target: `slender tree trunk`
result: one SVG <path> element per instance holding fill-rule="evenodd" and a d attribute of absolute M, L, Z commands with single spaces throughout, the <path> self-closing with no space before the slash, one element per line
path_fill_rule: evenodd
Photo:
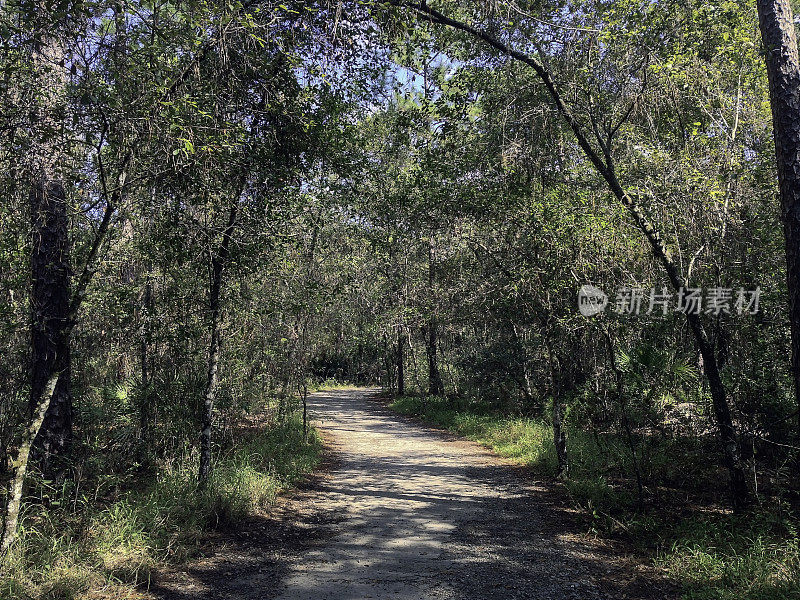
<path fill-rule="evenodd" d="M 15 461 L 16 471 L 9 488 L 9 498 L 5 515 L 2 542 L 0 542 L 0 557 L 4 556 L 16 539 L 23 488 L 29 460 L 30 451 L 46 417 L 50 403 L 50 399 L 54 394 L 60 378 L 60 373 L 54 371 L 48 378 L 40 395 L 40 401 L 36 408 L 31 421 L 21 441 Z"/>
<path fill-rule="evenodd" d="M 149 441 L 153 420 L 152 400 L 149 364 L 150 351 L 151 324 L 153 305 L 153 294 L 152 283 L 148 278 L 142 295 L 141 308 L 140 347 L 141 386 L 140 411 L 140 433 L 142 440 Z"/>
<path fill-rule="evenodd" d="M 781 214 L 784 230 L 787 270 L 787 281 L 792 347 L 791 363 L 797 401 L 800 405 L 800 62 L 791 6 L 789 0 L 756 0 L 769 80 L 776 158 L 781 204 Z"/>
<path fill-rule="evenodd" d="M 567 478 L 569 474 L 569 466 L 567 446 L 567 436 L 565 428 L 563 426 L 563 413 L 564 409 L 561 400 L 561 388 L 559 372 L 551 342 L 546 339 L 546 346 L 551 383 L 552 397 L 552 415 L 553 437 L 556 453 L 558 465 L 557 477 L 563 478 Z"/>
<path fill-rule="evenodd" d="M 301 388 L 302 400 L 303 412 L 302 416 L 303 424 L 303 435 L 304 443 L 307 444 L 308 442 L 308 425 L 307 410 L 307 406 L 308 388 L 307 381 L 304 377 Z"/>
<path fill-rule="evenodd" d="M 435 317 L 431 316 L 428 323 L 427 355 L 429 375 L 428 388 L 428 393 L 433 396 L 439 396 L 443 394 L 443 385 L 441 376 L 438 365 L 438 353 L 437 334 L 438 324 Z"/>
<path fill-rule="evenodd" d="M 395 368 L 394 353 L 391 349 L 388 334 L 384 332 L 382 335 L 383 355 L 384 359 L 384 366 L 386 370 L 386 388 L 392 391 L 395 387 Z"/>
<path fill-rule="evenodd" d="M 533 387 L 530 372 L 528 354 L 522 338 L 519 334 L 516 324 L 509 320 L 508 326 L 510 327 L 514 341 L 521 353 L 522 370 L 523 380 L 517 382 L 526 403 L 529 405 L 533 399 Z"/>
<path fill-rule="evenodd" d="M 558 463 L 558 471 L 557 476 L 563 478 L 568 478 L 569 474 L 569 466 L 567 450 L 567 438 L 566 431 L 563 426 L 563 408 L 560 398 L 560 394 L 557 390 L 553 396 L 553 416 L 552 414 L 554 441 Z"/>
<path fill-rule="evenodd" d="M 201 424 L 201 452 L 200 457 L 199 480 L 202 487 L 206 484 L 211 471 L 213 412 L 218 380 L 220 333 L 219 303 L 222 271 L 222 265 L 218 260 L 214 259 L 210 301 L 211 322 L 210 323 L 211 336 L 208 357 L 207 382 L 204 397 L 204 406 Z"/>
<path fill-rule="evenodd" d="M 435 315 L 437 307 L 432 305 L 431 312 L 427 328 L 427 349 L 428 371 L 429 375 L 428 380 L 428 393 L 433 396 L 438 396 L 443 394 L 443 385 L 441 376 L 438 365 L 438 350 L 437 345 L 438 323 Z M 435 262 L 433 241 L 431 240 L 429 247 L 429 260 L 428 281 L 429 294 L 432 300 L 434 296 L 435 272 Z"/>
<path fill-rule="evenodd" d="M 397 394 L 402 396 L 404 393 L 405 384 L 404 377 L 404 364 L 405 360 L 404 353 L 404 337 L 402 327 L 398 324 L 398 331 L 396 351 L 397 384 Z"/>
<path fill-rule="evenodd" d="M 210 331 L 211 335 L 209 347 L 207 378 L 201 427 L 201 446 L 199 476 L 199 485 L 202 490 L 206 485 L 212 470 L 212 445 L 213 413 L 218 381 L 218 374 L 221 330 L 220 323 L 220 301 L 223 276 L 229 255 L 230 243 L 237 219 L 237 203 L 230 210 L 227 226 L 223 233 L 221 244 L 218 250 L 212 250 L 211 286 L 209 296 L 210 318 Z"/>

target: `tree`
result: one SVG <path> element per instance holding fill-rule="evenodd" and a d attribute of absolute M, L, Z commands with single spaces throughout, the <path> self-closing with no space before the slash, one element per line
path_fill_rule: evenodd
<path fill-rule="evenodd" d="M 407 7 L 432 23 L 464 32 L 503 54 L 530 67 L 543 84 L 559 114 L 569 128 L 586 157 L 606 183 L 611 194 L 624 206 L 647 241 L 654 255 L 662 266 L 673 289 L 677 291 L 687 287 L 687 282 L 666 247 L 661 233 L 642 208 L 638 194 L 626 191 L 619 179 L 613 158 L 614 138 L 629 114 L 625 114 L 617 121 L 592 114 L 590 120 L 592 127 L 588 131 L 565 101 L 552 73 L 545 63 L 531 55 L 514 49 L 507 43 L 489 33 L 446 15 L 424 3 L 417 4 L 394 0 L 391 4 L 402 8 Z M 700 316 L 686 312 L 686 317 L 703 360 L 705 373 L 709 383 L 715 416 L 722 444 L 723 464 L 728 471 L 731 500 L 735 507 L 740 508 L 748 502 L 749 497 L 739 444 L 733 423 L 726 389 L 722 380 L 713 346 Z M 597 140 L 594 144 L 590 141 L 592 132 Z"/>
<path fill-rule="evenodd" d="M 65 120 L 68 109 L 65 96 L 68 77 L 64 44 L 68 27 L 66 17 L 54 18 L 41 2 L 29 16 L 32 31 L 30 67 L 35 80 L 30 123 L 31 139 L 29 154 L 30 161 L 31 265 L 31 375 L 32 379 L 28 406 L 31 417 L 37 413 L 52 372 L 60 373 L 34 447 L 41 455 L 43 470 L 51 475 L 54 471 L 54 461 L 68 452 L 72 434 L 72 399 L 70 385 L 70 345 L 68 331 L 70 248 L 68 236 L 68 217 L 65 178 L 69 158 Z"/>
<path fill-rule="evenodd" d="M 786 0 L 756 0 L 769 80 L 775 150 L 786 255 L 786 272 L 789 301 L 789 318 L 792 342 L 791 364 L 797 403 L 800 404 L 800 62 L 791 4 Z"/>

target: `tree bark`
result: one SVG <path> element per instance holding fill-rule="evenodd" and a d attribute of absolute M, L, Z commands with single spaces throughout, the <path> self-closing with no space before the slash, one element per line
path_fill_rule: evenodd
<path fill-rule="evenodd" d="M 51 22 L 46 7 L 40 5 L 32 18 L 35 30 L 31 51 L 31 62 L 39 89 L 34 97 L 30 115 L 33 134 L 28 156 L 31 181 L 29 196 L 31 227 L 31 283 L 30 298 L 31 320 L 31 386 L 28 402 L 29 414 L 33 420 L 41 402 L 52 372 L 60 373 L 40 430 L 33 441 L 32 456 L 40 461 L 42 470 L 48 476 L 56 476 L 56 462 L 69 452 L 72 434 L 72 398 L 70 390 L 70 357 L 68 315 L 70 307 L 70 285 L 67 199 L 61 172 L 69 161 L 63 139 L 65 103 L 65 91 L 68 81 L 65 63 L 66 54 L 60 24 Z"/>
<path fill-rule="evenodd" d="M 789 318 L 791 330 L 791 363 L 796 399 L 800 405 L 800 63 L 791 6 L 789 0 L 757 0 L 757 5 L 761 34 L 764 46 L 769 85 L 782 220 L 784 229 L 787 271 L 787 286 L 789 298 Z"/>
<path fill-rule="evenodd" d="M 569 474 L 569 466 L 567 446 L 567 435 L 563 423 L 564 408 L 561 399 L 561 385 L 559 369 L 556 363 L 557 360 L 553 351 L 551 342 L 546 339 L 546 346 L 551 383 L 552 399 L 552 419 L 553 437 L 557 460 L 557 477 L 562 478 L 568 478 Z"/>
<path fill-rule="evenodd" d="M 16 540 L 20 509 L 25 478 L 29 462 L 30 451 L 41 429 L 50 405 L 50 400 L 54 393 L 60 378 L 60 373 L 52 372 L 46 381 L 40 395 L 40 400 L 33 415 L 32 419 L 21 441 L 14 464 L 15 474 L 9 485 L 9 497 L 4 519 L 3 535 L 0 544 L 0 559 L 6 554 Z"/>
<path fill-rule="evenodd" d="M 438 325 L 435 313 L 437 307 L 432 305 L 430 317 L 428 321 L 427 332 L 427 346 L 428 376 L 428 391 L 429 395 L 436 396 L 442 395 L 443 391 L 443 385 L 441 376 L 438 365 L 438 350 L 437 345 Z M 435 270 L 435 262 L 433 241 L 431 240 L 429 246 L 429 257 L 428 286 L 429 294 L 432 301 L 434 296 Z"/>
<path fill-rule="evenodd" d="M 564 101 L 552 76 L 545 66 L 534 57 L 514 49 L 486 32 L 444 15 L 423 2 L 418 4 L 397 0 L 389 0 L 392 5 L 411 8 L 432 22 L 465 32 L 504 54 L 532 68 L 541 81 L 559 113 L 575 136 L 579 146 L 597 171 L 606 182 L 610 191 L 630 214 L 638 228 L 646 238 L 656 259 L 660 262 L 675 290 L 686 287 L 687 283 L 667 250 L 660 233 L 642 210 L 637 197 L 625 192 L 617 176 L 611 155 L 613 138 L 622 123 L 604 133 L 606 138 L 596 137 L 601 150 L 595 149 L 581 124 Z M 729 488 L 732 506 L 737 509 L 748 503 L 750 496 L 742 463 L 739 445 L 732 419 L 726 391 L 720 375 L 715 354 L 699 315 L 687 312 L 686 317 L 706 366 L 706 373 L 712 398 L 712 404 L 722 446 L 722 463 L 729 473 Z"/>
<path fill-rule="evenodd" d="M 38 434 L 33 443 L 33 456 L 40 459 L 43 472 L 49 476 L 55 474 L 56 460 L 68 454 L 72 437 L 72 398 L 70 388 L 70 353 L 68 315 L 70 303 L 68 258 L 69 254 L 67 205 L 62 182 L 42 176 L 33 186 L 30 195 L 32 221 L 31 290 L 31 386 L 29 398 L 29 413 L 32 418 L 39 409 L 43 398 L 47 398 L 47 385 L 52 373 L 60 373 Z"/>
<path fill-rule="evenodd" d="M 150 352 L 151 324 L 153 305 L 153 288 L 152 283 L 149 279 L 149 268 L 148 271 L 148 280 L 142 295 L 141 308 L 140 350 L 141 386 L 140 411 L 140 437 L 145 441 L 149 441 L 153 420 L 153 413 L 152 406 L 150 372 L 149 366 Z"/>
<path fill-rule="evenodd" d="M 209 345 L 207 379 L 204 397 L 204 405 L 201 423 L 201 445 L 200 462 L 198 478 L 201 490 L 206 486 L 212 470 L 212 446 L 213 414 L 218 382 L 218 375 L 221 331 L 220 322 L 220 300 L 223 276 L 229 255 L 231 238 L 235 227 L 237 215 L 237 206 L 235 203 L 230 211 L 227 225 L 223 233 L 222 241 L 218 250 L 212 250 L 211 267 L 211 283 L 209 295 L 210 319 L 210 330 L 211 336 Z"/>
<path fill-rule="evenodd" d="M 398 329 L 396 353 L 397 383 L 397 394 L 401 396 L 404 394 L 405 383 L 404 378 L 404 337 L 402 327 L 398 324 Z"/>

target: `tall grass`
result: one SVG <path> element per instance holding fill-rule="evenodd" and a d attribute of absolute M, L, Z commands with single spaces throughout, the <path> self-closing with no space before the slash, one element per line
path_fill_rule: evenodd
<path fill-rule="evenodd" d="M 270 506 L 280 490 L 293 484 L 317 465 L 321 444 L 313 429 L 308 444 L 303 442 L 302 422 L 295 415 L 267 430 L 242 433 L 238 442 L 217 457 L 209 485 L 201 492 L 196 487 L 197 457 L 191 450 L 161 467 L 149 483 L 144 481 L 110 503 L 74 494 L 45 505 L 30 504 L 22 520 L 20 540 L 7 560 L 0 575 L 0 600 L 77 598 L 89 592 L 104 588 L 109 596 L 127 597 L 137 585 L 147 584 L 153 571 L 159 564 L 183 561 L 196 552 L 209 529 L 233 524 Z"/>
<path fill-rule="evenodd" d="M 624 534 L 644 554 L 682 586 L 684 597 L 693 600 L 800 600 L 800 545 L 798 541 L 797 520 L 786 506 L 776 503 L 754 508 L 745 515 L 734 515 L 720 509 L 703 511 L 688 504 L 684 511 L 662 510 L 655 504 L 645 515 L 634 512 L 635 496 L 631 478 L 631 454 L 621 437 L 613 434 L 595 435 L 569 426 L 570 479 L 564 483 L 574 501 L 585 511 L 588 529 L 603 534 Z M 390 406 L 395 411 L 420 418 L 426 422 L 449 430 L 487 446 L 499 454 L 528 466 L 543 477 L 553 477 L 558 469 L 550 423 L 540 420 L 494 414 L 482 403 L 420 396 L 398 397 Z M 718 476 L 702 447 L 691 440 L 674 439 L 652 444 L 640 456 L 646 481 L 680 486 L 688 491 L 721 485 Z"/>
<path fill-rule="evenodd" d="M 683 585 L 686 597 L 695 600 L 734 600 L 738 599 L 783 600 L 800 598 L 800 552 L 795 521 L 788 512 L 772 506 L 773 510 L 757 509 L 745 515 L 722 514 L 701 516 L 691 515 L 677 523 L 656 523 L 652 530 L 661 534 L 662 546 L 655 562 Z"/>

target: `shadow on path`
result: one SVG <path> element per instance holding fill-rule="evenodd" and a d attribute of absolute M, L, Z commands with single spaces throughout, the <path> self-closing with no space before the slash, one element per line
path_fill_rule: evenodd
<path fill-rule="evenodd" d="M 317 600 L 362 600 L 366 598 L 418 599 L 437 598 L 473 600 L 503 598 L 557 599 L 666 598 L 673 596 L 651 570 L 629 560 L 610 547 L 575 534 L 575 520 L 558 504 L 562 497 L 547 487 L 526 481 L 514 469 L 475 444 L 406 421 L 366 398 L 376 390 L 350 389 L 313 395 L 309 405 L 334 459 L 327 472 L 296 493 L 269 519 L 257 519 L 215 550 L 215 557 L 195 562 L 181 578 L 152 591 L 163 599 L 214 598 Z"/>

